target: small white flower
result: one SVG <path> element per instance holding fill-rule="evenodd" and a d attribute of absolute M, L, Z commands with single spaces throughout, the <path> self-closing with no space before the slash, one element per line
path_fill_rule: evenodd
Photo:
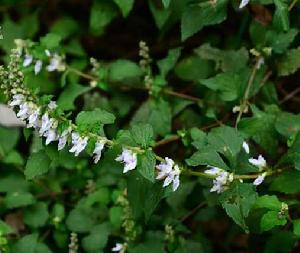
<path fill-rule="evenodd" d="M 44 135 L 46 137 L 46 141 L 45 144 L 47 145 L 56 140 L 57 140 L 57 133 L 55 129 L 51 129 L 47 131 Z"/>
<path fill-rule="evenodd" d="M 68 128 L 66 131 L 65 129 L 59 137 L 58 140 L 58 149 L 59 151 L 63 149 L 65 146 L 67 142 L 68 137 L 70 133 L 70 131 Z"/>
<path fill-rule="evenodd" d="M 96 142 L 95 147 L 93 153 L 94 155 L 93 160 L 94 158 L 94 163 L 98 163 L 101 157 L 102 151 L 104 148 L 105 142 L 104 140 L 100 140 Z"/>
<path fill-rule="evenodd" d="M 250 161 L 248 162 L 255 166 L 259 167 L 260 169 L 267 166 L 267 165 L 266 161 L 262 155 L 259 155 L 258 159 L 252 158 L 251 158 L 247 161 Z"/>
<path fill-rule="evenodd" d="M 250 149 L 248 143 L 244 141 L 242 145 L 243 148 L 248 155 L 250 151 Z"/>
<path fill-rule="evenodd" d="M 30 116 L 28 118 L 28 122 L 27 127 L 29 127 L 38 128 L 39 126 L 39 122 L 40 108 L 37 108 L 32 110 Z"/>
<path fill-rule="evenodd" d="M 124 148 L 121 154 L 115 159 L 116 161 L 124 163 L 125 166 L 124 167 L 123 173 L 127 173 L 127 172 L 136 168 L 137 164 L 137 154 L 135 153 L 131 150 Z"/>
<path fill-rule="evenodd" d="M 9 102 L 9 105 L 12 106 L 17 106 L 21 105 L 24 101 L 24 95 L 20 94 L 15 94 L 17 95 L 14 95 L 11 102 Z"/>
<path fill-rule="evenodd" d="M 50 62 L 50 64 L 46 67 L 47 71 L 51 72 L 56 70 L 59 71 L 64 71 L 66 67 L 63 61 L 63 58 L 57 54 L 55 54 L 51 57 Z"/>
<path fill-rule="evenodd" d="M 122 251 L 124 247 L 123 244 L 119 243 L 115 243 L 117 244 L 111 249 L 113 252 L 118 252 Z"/>
<path fill-rule="evenodd" d="M 51 110 L 53 110 L 57 108 L 57 104 L 56 101 L 50 101 L 48 105 L 48 108 Z"/>
<path fill-rule="evenodd" d="M 21 119 L 21 120 L 25 120 L 29 117 L 29 113 L 30 109 L 27 103 L 24 103 L 20 105 L 20 109 L 18 113 L 17 112 L 17 117 Z"/>
<path fill-rule="evenodd" d="M 158 171 L 158 173 L 156 179 L 160 180 L 163 179 L 164 179 L 163 187 L 166 187 L 172 183 L 172 190 L 175 191 L 177 190 L 180 184 L 180 170 L 178 166 L 178 165 L 175 164 L 173 160 L 167 157 L 166 156 L 165 160 L 158 165 L 156 167 Z"/>
<path fill-rule="evenodd" d="M 230 173 L 222 169 L 215 167 L 208 166 L 211 168 L 203 172 L 209 175 L 216 176 L 216 177 L 213 181 L 213 186 L 210 190 L 210 192 L 215 192 L 220 193 L 224 191 L 228 188 L 228 185 L 232 182 L 234 178 L 233 173 Z"/>
<path fill-rule="evenodd" d="M 239 6 L 240 9 L 245 7 L 250 1 L 251 0 L 242 0 Z"/>
<path fill-rule="evenodd" d="M 42 68 L 42 64 L 43 64 L 41 60 L 37 60 L 39 61 L 36 61 L 34 68 L 34 72 L 36 76 L 39 72 L 40 72 Z"/>
<path fill-rule="evenodd" d="M 82 137 L 77 133 L 72 133 L 72 143 L 73 147 L 69 150 L 69 152 L 74 153 L 75 156 L 77 156 L 84 150 L 88 143 L 88 137 Z"/>
<path fill-rule="evenodd" d="M 54 119 L 50 118 L 49 117 L 47 111 L 42 117 L 41 127 L 39 131 L 40 136 L 43 136 L 45 132 L 49 131 L 53 125 L 54 123 Z"/>
<path fill-rule="evenodd" d="M 267 174 L 265 171 L 264 173 L 263 173 L 256 178 L 253 183 L 254 185 L 258 186 L 259 185 L 264 181 L 265 177 Z"/>
<path fill-rule="evenodd" d="M 32 63 L 33 59 L 33 56 L 28 54 L 27 55 L 26 53 L 25 58 L 23 62 L 23 67 L 27 67 L 28 66 Z"/>

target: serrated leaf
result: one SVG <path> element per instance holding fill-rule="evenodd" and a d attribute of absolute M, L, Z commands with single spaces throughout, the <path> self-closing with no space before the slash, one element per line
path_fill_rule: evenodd
<path fill-rule="evenodd" d="M 278 211 L 268 211 L 268 212 L 264 214 L 261 220 L 261 227 L 262 231 L 267 231 L 271 229 L 276 226 L 285 225 L 287 221 L 285 218 L 279 218 L 279 216 Z"/>
<path fill-rule="evenodd" d="M 138 163 L 137 168 L 141 175 L 145 178 L 154 183 L 155 181 L 155 167 L 156 161 L 155 154 L 151 151 L 148 150 L 144 153 L 139 155 L 138 158 Z"/>
<path fill-rule="evenodd" d="M 273 195 L 264 195 L 259 197 L 258 197 L 255 204 L 255 208 L 266 208 L 270 210 L 275 210 L 279 211 L 281 207 L 281 203 L 278 199 L 277 196 Z"/>
<path fill-rule="evenodd" d="M 150 124 L 146 124 L 138 123 L 139 124 L 134 124 L 132 125 L 130 130 L 131 134 L 132 137 L 135 142 L 140 145 L 144 148 L 146 148 L 152 143 L 153 139 L 153 135 L 154 135 L 152 126 Z"/>
<path fill-rule="evenodd" d="M 49 50 L 54 49 L 58 47 L 61 40 L 61 36 L 57 34 L 53 33 L 48 33 L 48 34 L 40 39 L 41 45 L 42 45 L 47 49 Z"/>
<path fill-rule="evenodd" d="M 273 19 L 273 23 L 276 27 L 280 28 L 285 31 L 287 31 L 289 28 L 289 8 L 288 4 L 286 0 L 274 0 L 274 5 L 275 3 L 276 8 Z"/>
<path fill-rule="evenodd" d="M 49 158 L 46 154 L 44 150 L 39 151 L 39 152 L 31 154 L 29 158 L 28 159 L 24 173 L 27 179 L 31 180 L 38 176 L 40 176 L 48 172 L 50 165 L 51 162 Z"/>
<path fill-rule="evenodd" d="M 227 5 L 227 0 L 220 0 L 216 2 L 207 1 L 198 3 L 197 5 L 190 5 L 184 12 L 182 16 L 181 25 L 181 36 L 182 40 L 185 40 L 202 29 L 205 26 L 211 25 L 218 24 L 222 22 L 226 19 L 227 13 L 226 7 Z"/>
<path fill-rule="evenodd" d="M 162 59 L 157 62 L 160 72 L 161 75 L 165 77 L 171 69 L 173 69 L 180 56 L 181 52 L 181 48 L 176 48 L 174 49 L 170 49 L 166 58 Z"/>
<path fill-rule="evenodd" d="M 40 202 L 39 202 L 34 205 L 26 208 L 24 211 L 24 223 L 30 226 L 35 228 L 44 226 L 49 216 L 48 209 L 46 203 Z"/>
<path fill-rule="evenodd" d="M 120 9 L 122 13 L 123 17 L 127 17 L 130 12 L 132 9 L 134 4 L 134 0 L 115 0 L 113 1 L 117 4 Z"/>
<path fill-rule="evenodd" d="M 298 132 L 299 132 L 300 128 L 300 115 L 298 115 L 286 112 L 281 112 L 276 119 L 275 126 L 276 130 L 282 135 L 286 137 L 289 137 L 293 135 Z"/>
<path fill-rule="evenodd" d="M 287 51 L 285 55 L 281 58 L 277 65 L 278 73 L 279 76 L 287 76 L 292 74 L 296 72 L 300 67 L 300 48 L 296 48 L 298 49 L 292 49 Z"/>
<path fill-rule="evenodd" d="M 21 238 L 14 246 L 12 250 L 12 253 L 35 253 L 35 252 L 38 242 L 37 243 L 38 238 L 38 234 L 30 234 Z"/>
<path fill-rule="evenodd" d="M 254 185 L 250 184 L 236 182 L 235 184 L 230 186 L 230 189 L 222 193 L 220 201 L 221 201 L 223 207 L 228 215 L 239 225 L 248 233 L 248 227 L 245 220 L 248 216 L 251 209 L 255 203 L 257 196 L 257 194 L 254 189 Z"/>
<path fill-rule="evenodd" d="M 127 60 L 120 59 L 113 62 L 109 65 L 109 71 L 108 75 L 110 80 L 116 82 L 121 81 L 127 79 L 140 77 L 142 75 L 142 71 L 139 66 L 135 63 L 131 61 Z"/>
<path fill-rule="evenodd" d="M 80 95 L 90 90 L 91 88 L 92 87 L 83 86 L 79 84 L 69 84 L 60 95 L 58 100 L 57 103 L 59 107 L 63 110 L 73 110 L 75 107 L 74 103 L 76 98 Z"/>
<path fill-rule="evenodd" d="M 1 127 L 0 128 L 0 149 L 3 150 L 3 153 L 6 154 L 10 152 L 16 145 L 19 139 L 20 133 L 18 129 L 12 129 Z"/>
<path fill-rule="evenodd" d="M 10 192 L 12 193 L 8 193 L 4 200 L 6 207 L 10 209 L 15 208 L 27 206 L 32 204 L 36 201 L 31 193 L 23 192 Z"/>

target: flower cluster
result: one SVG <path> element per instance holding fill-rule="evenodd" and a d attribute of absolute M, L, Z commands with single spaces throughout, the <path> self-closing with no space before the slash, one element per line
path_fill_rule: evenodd
<path fill-rule="evenodd" d="M 163 161 L 158 165 L 156 167 L 158 171 L 158 173 L 156 179 L 160 180 L 164 179 L 163 187 L 167 187 L 168 186 L 172 183 L 172 187 L 173 191 L 176 191 L 178 188 L 180 184 L 180 180 L 179 178 L 180 174 L 180 170 L 177 164 L 175 164 L 173 160 L 167 157 L 166 157 L 164 161 Z"/>
<path fill-rule="evenodd" d="M 214 176 L 215 176 L 215 179 L 213 181 L 213 186 L 210 190 L 210 192 L 215 192 L 220 193 L 226 190 L 234 178 L 233 173 L 230 173 L 224 170 L 217 167 L 209 166 L 209 169 L 205 170 L 204 172 L 209 175 Z"/>
<path fill-rule="evenodd" d="M 49 63 L 46 67 L 46 69 L 48 72 L 59 71 L 65 71 L 66 67 L 66 65 L 64 62 L 64 58 L 56 53 L 52 54 L 49 50 L 45 50 L 45 54 L 49 57 Z M 42 69 L 43 63 L 43 61 L 39 59 L 35 60 L 32 54 L 25 54 L 23 63 L 23 67 L 27 67 L 31 65 L 32 64 L 34 64 L 34 72 L 36 76 Z"/>

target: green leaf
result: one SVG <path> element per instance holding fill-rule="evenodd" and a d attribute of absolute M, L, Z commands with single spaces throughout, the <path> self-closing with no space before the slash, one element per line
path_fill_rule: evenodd
<path fill-rule="evenodd" d="M 162 2 L 165 8 L 168 8 L 171 2 L 171 0 L 162 0 Z"/>
<path fill-rule="evenodd" d="M 49 50 L 54 49 L 60 46 L 59 45 L 59 44 L 61 40 L 61 36 L 57 34 L 53 33 L 48 33 L 48 34 L 40 39 L 41 45 L 42 45 L 47 49 Z"/>
<path fill-rule="evenodd" d="M 31 193 L 23 192 L 10 192 L 12 193 L 8 193 L 4 200 L 4 202 L 7 208 L 11 209 L 16 208 L 27 206 L 32 204 L 36 201 Z"/>
<path fill-rule="evenodd" d="M 273 24 L 278 27 L 278 28 L 283 30 L 286 31 L 289 29 L 289 8 L 288 4 L 286 0 L 274 0 L 274 3 L 276 7 L 273 19 Z"/>
<path fill-rule="evenodd" d="M 27 179 L 31 180 L 38 176 L 40 176 L 48 172 L 50 165 L 51 162 L 49 158 L 46 154 L 44 150 L 39 151 L 39 152 L 31 154 L 29 158 L 28 159 L 24 173 Z"/>
<path fill-rule="evenodd" d="M 99 252 L 106 246 L 109 234 L 109 228 L 107 223 L 102 223 L 104 224 L 97 225 L 92 228 L 89 235 L 83 238 L 82 241 L 82 246 L 84 250 L 88 253 L 95 253 Z"/>
<path fill-rule="evenodd" d="M 295 219 L 297 220 L 293 220 L 293 232 L 296 236 L 300 237 L 300 219 Z"/>
<path fill-rule="evenodd" d="M 169 71 L 173 69 L 180 56 L 181 52 L 181 48 L 176 48 L 174 49 L 170 49 L 166 58 L 162 59 L 157 62 L 160 72 L 161 75 L 165 77 L 166 77 Z"/>
<path fill-rule="evenodd" d="M 80 127 L 78 128 L 83 129 L 87 131 L 98 130 L 99 126 L 103 125 L 104 124 L 113 124 L 115 120 L 115 116 L 112 114 L 104 110 L 98 108 L 92 111 L 83 111 L 78 114 L 76 118 L 76 124 Z"/>
<path fill-rule="evenodd" d="M 268 240 L 265 248 L 264 253 L 271 253 L 288 252 L 292 252 L 293 248 L 295 247 L 296 239 L 293 235 L 293 233 L 289 231 L 276 231 L 276 232 L 272 234 L 272 235 Z"/>
<path fill-rule="evenodd" d="M 9 234 L 14 232 L 14 231 L 8 224 L 1 220 L 0 221 L 0 233 L 3 235 Z"/>
<path fill-rule="evenodd" d="M 113 62 L 109 65 L 109 79 L 112 81 L 117 82 L 122 81 L 126 79 L 129 79 L 139 77 L 142 75 L 142 71 L 139 66 L 135 63 L 131 61 L 127 60 L 120 59 Z"/>
<path fill-rule="evenodd" d="M 278 199 L 277 196 L 273 195 L 264 195 L 259 197 L 258 197 L 255 204 L 255 208 L 266 208 L 270 210 L 275 210 L 279 211 L 281 207 L 281 203 Z"/>
<path fill-rule="evenodd" d="M 84 86 L 77 84 L 69 84 L 60 95 L 58 100 L 57 103 L 60 109 L 65 110 L 71 110 L 75 109 L 75 105 L 74 104 L 76 98 L 80 95 L 90 90 L 92 88 L 90 87 Z"/>
<path fill-rule="evenodd" d="M 277 65 L 278 73 L 279 76 L 287 76 L 292 74 L 296 72 L 300 67 L 300 49 L 298 48 L 296 49 L 292 49 L 287 51 L 285 55 L 281 58 Z"/>
<path fill-rule="evenodd" d="M 137 168 L 141 175 L 145 178 L 154 183 L 155 181 L 155 169 L 156 159 L 155 155 L 152 151 L 148 150 L 144 153 L 139 155 L 138 156 L 138 163 Z"/>
<path fill-rule="evenodd" d="M 165 8 L 161 8 L 155 4 L 156 3 L 152 0 L 150 0 L 149 3 L 150 10 L 152 14 L 156 25 L 160 30 L 163 29 L 166 24 L 167 26 L 167 21 L 168 21 L 171 15 L 171 10 Z"/>
<path fill-rule="evenodd" d="M 67 38 L 68 37 L 74 33 L 79 29 L 77 22 L 72 18 L 67 16 L 64 16 L 59 19 L 51 26 L 50 31 L 50 32 L 58 35 L 63 39 Z"/>
<path fill-rule="evenodd" d="M 2 178 L 0 178 L 0 192 L 23 192 L 28 190 L 29 183 L 24 179 L 23 173 L 22 176 L 19 174 L 12 173 L 10 174 L 6 176 L 2 176 Z"/>
<path fill-rule="evenodd" d="M 275 126 L 276 130 L 282 135 L 286 137 L 289 137 L 293 135 L 298 132 L 299 132 L 300 128 L 300 115 L 298 115 L 286 112 L 281 112 L 276 119 Z"/>
<path fill-rule="evenodd" d="M 279 216 L 278 211 L 268 211 L 268 212 L 264 214 L 261 220 L 261 227 L 262 231 L 267 231 L 271 229 L 276 226 L 285 225 L 287 221 L 285 218 L 281 218 L 280 220 Z"/>
<path fill-rule="evenodd" d="M 114 0 L 114 1 L 118 6 L 120 9 L 122 13 L 123 17 L 127 17 L 132 9 L 134 4 L 134 0 Z"/>
<path fill-rule="evenodd" d="M 0 150 L 3 150 L 4 154 L 2 155 L 9 153 L 16 145 L 19 139 L 20 134 L 18 129 L 7 129 L 9 128 L 0 127 Z M 0 158 L 1 156 L 1 151 L 0 153 Z"/>
<path fill-rule="evenodd" d="M 32 206 L 28 207 L 24 210 L 24 223 L 30 226 L 35 228 L 44 226 L 49 216 L 48 209 L 46 203 L 42 202 L 38 202 Z"/>
<path fill-rule="evenodd" d="M 227 13 L 226 7 L 227 5 L 227 0 L 220 0 L 214 3 L 209 1 L 201 2 L 196 5 L 190 5 L 184 12 L 182 16 L 181 25 L 181 36 L 182 40 L 185 40 L 202 29 L 205 26 L 218 24 L 222 22 L 226 19 Z"/>
<path fill-rule="evenodd" d="M 198 81 L 204 85 L 208 88 L 214 91 L 217 91 L 217 93 L 223 101 L 233 101 L 237 99 L 238 97 L 240 88 L 242 85 L 243 80 L 241 79 L 239 74 L 227 72 L 225 73 L 217 74 L 216 76 L 208 79 Z"/>
<path fill-rule="evenodd" d="M 90 28 L 93 34 L 96 35 L 101 35 L 104 31 L 105 27 L 118 15 L 118 12 L 116 6 L 112 3 L 114 2 L 103 0 L 94 0 L 93 4 L 91 8 L 90 21 Z"/>
<path fill-rule="evenodd" d="M 12 250 L 12 253 L 35 253 L 36 248 L 38 243 L 38 234 L 30 234 L 21 238 L 14 246 Z"/>
<path fill-rule="evenodd" d="M 82 210 L 78 208 L 74 208 L 69 214 L 66 220 L 66 224 L 69 230 L 80 233 L 88 232 L 93 226 L 94 222 L 93 220 L 88 213 L 83 210 Z"/>
<path fill-rule="evenodd" d="M 270 188 L 270 190 L 275 191 L 282 192 L 287 194 L 291 194 L 300 192 L 300 172 L 298 171 L 289 171 L 291 172 L 286 172 L 280 175 L 273 179 Z"/>
<path fill-rule="evenodd" d="M 123 208 L 119 206 L 113 206 L 113 207 L 109 209 L 109 218 L 110 222 L 114 227 L 119 228 L 121 227 L 123 221 L 123 217 L 124 213 L 123 212 Z"/>
<path fill-rule="evenodd" d="M 248 227 L 245 220 L 248 216 L 251 209 L 256 202 L 257 194 L 254 189 L 254 186 L 251 184 L 241 183 L 237 182 L 230 186 L 230 189 L 222 193 L 220 201 L 227 214 L 239 225 L 247 232 L 249 232 Z"/>
<path fill-rule="evenodd" d="M 152 126 L 148 124 L 139 123 L 137 124 L 133 124 L 131 127 L 130 131 L 133 139 L 136 143 L 140 145 L 144 148 L 147 148 L 153 141 L 153 130 Z"/>

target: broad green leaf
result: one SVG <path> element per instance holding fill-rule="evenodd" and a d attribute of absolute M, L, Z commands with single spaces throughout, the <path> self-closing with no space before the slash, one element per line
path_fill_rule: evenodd
<path fill-rule="evenodd" d="M 37 247 L 38 241 L 38 234 L 30 234 L 21 238 L 14 246 L 12 250 L 12 253 L 35 253 Z"/>
<path fill-rule="evenodd" d="M 134 0 L 114 0 L 114 1 L 118 6 L 120 9 L 122 13 L 123 17 L 127 17 L 132 9 L 134 4 Z"/>
<path fill-rule="evenodd" d="M 90 21 L 90 28 L 91 32 L 95 35 L 101 35 L 104 31 L 105 27 L 117 16 L 118 12 L 117 8 L 114 4 L 113 2 L 104 0 L 94 0 L 93 4 L 91 8 Z"/>
<path fill-rule="evenodd" d="M 157 62 L 160 72 L 161 75 L 165 77 L 166 77 L 167 73 L 173 69 L 180 56 L 181 52 L 181 48 L 176 48 L 174 49 L 170 49 L 166 58 L 162 59 Z"/>
<path fill-rule="evenodd" d="M 53 33 L 48 33 L 48 34 L 40 39 L 41 45 L 42 45 L 47 49 L 49 50 L 57 48 L 59 45 L 61 40 L 61 36 L 57 34 Z"/>
<path fill-rule="evenodd" d="M 150 10 L 152 14 L 156 25 L 159 29 L 163 29 L 163 28 L 167 23 L 171 15 L 171 10 L 164 8 L 158 8 L 160 7 L 156 6 L 155 1 L 151 0 L 149 2 L 149 4 Z"/>
<path fill-rule="evenodd" d="M 94 222 L 93 220 L 88 213 L 78 208 L 74 208 L 69 214 L 66 220 L 66 224 L 69 230 L 80 233 L 88 232 L 93 226 Z"/>
<path fill-rule="evenodd" d="M 0 220 L 0 233 L 3 235 L 9 234 L 14 232 L 13 228 L 11 228 L 11 226 L 4 222 L 5 221 Z"/>
<path fill-rule="evenodd" d="M 300 115 L 298 115 L 286 112 L 281 112 L 276 119 L 275 126 L 277 131 L 282 135 L 286 137 L 289 137 L 293 135 L 298 132 L 299 132 L 300 128 Z"/>
<path fill-rule="evenodd" d="M 300 219 L 297 219 L 293 221 L 293 230 L 294 234 L 298 237 L 300 237 Z"/>
<path fill-rule="evenodd" d="M 24 210 L 24 223 L 30 226 L 35 228 L 44 226 L 49 216 L 48 209 L 46 203 L 42 202 L 38 202 L 32 206 L 28 207 Z"/>
<path fill-rule="evenodd" d="M 247 224 L 245 219 L 248 217 L 249 213 L 256 201 L 257 195 L 252 184 L 249 184 L 237 182 L 230 186 L 230 189 L 222 193 L 220 201 L 221 201 L 223 207 L 228 215 L 239 225 L 247 232 L 249 232 Z"/>
<path fill-rule="evenodd" d="M 50 166 L 50 162 L 51 162 L 49 158 L 43 150 L 39 151 L 39 152 L 31 154 L 29 158 L 28 159 L 24 173 L 27 179 L 31 180 L 48 172 Z"/>
<path fill-rule="evenodd" d="M 273 195 L 264 195 L 259 197 L 258 197 L 255 204 L 255 208 L 266 208 L 270 210 L 275 210 L 279 211 L 281 207 L 281 203 L 278 199 L 277 196 Z"/>
<path fill-rule="evenodd" d="M 139 77 L 142 75 L 142 71 L 138 65 L 132 61 L 119 59 L 111 63 L 109 67 L 109 72 L 108 77 L 109 75 L 109 80 L 116 82 L 126 80 L 124 79 L 129 79 Z"/>
<path fill-rule="evenodd" d="M 143 177 L 154 183 L 155 181 L 155 168 L 156 160 L 155 155 L 152 151 L 148 150 L 144 153 L 139 155 L 138 156 L 138 162 L 137 169 Z"/>
<path fill-rule="evenodd" d="M 147 124 L 140 123 L 138 124 L 134 124 L 132 125 L 130 130 L 131 134 L 132 137 L 135 142 L 140 145 L 144 148 L 147 148 L 153 141 L 153 129 L 151 125 Z"/>
<path fill-rule="evenodd" d="M 145 241 L 141 242 L 135 246 L 130 250 L 130 253 L 142 253 L 140 252 L 147 253 L 154 253 L 152 252 L 159 253 L 165 253 L 164 244 L 162 238 L 163 240 L 163 235 L 159 232 L 152 232 L 152 231 L 147 233 Z"/>
<path fill-rule="evenodd" d="M 77 31 L 79 27 L 78 26 L 77 22 L 72 18 L 67 16 L 63 17 L 62 17 L 59 19 L 51 26 L 50 31 L 50 32 L 58 35 L 63 39 L 64 39 L 68 37 Z"/>
<path fill-rule="evenodd" d="M 296 49 L 292 49 L 287 51 L 285 55 L 280 59 L 277 65 L 278 75 L 281 76 L 287 76 L 295 73 L 300 67 L 300 49 L 298 48 Z"/>
<path fill-rule="evenodd" d="M 0 150 L 3 150 L 4 154 L 1 155 L 1 151 L 0 153 L 0 157 L 3 155 L 9 153 L 16 145 L 19 139 L 20 134 L 18 129 L 12 129 L 1 127 L 0 128 Z"/>
<path fill-rule="evenodd" d="M 270 188 L 270 190 L 275 191 L 282 192 L 287 194 L 291 194 L 300 192 L 300 172 L 298 171 L 289 171 L 291 172 L 286 172 L 282 174 L 275 177 L 272 181 Z"/>
<path fill-rule="evenodd" d="M 274 3 L 276 7 L 273 19 L 273 23 L 276 27 L 286 31 L 288 30 L 290 25 L 289 18 L 289 10 L 288 1 L 284 0 L 274 0 Z"/>
<path fill-rule="evenodd" d="M 5 206 L 10 209 L 22 207 L 30 205 L 34 203 L 36 201 L 31 193 L 23 192 L 10 192 L 12 193 L 8 193 L 6 197 L 4 199 Z"/>
<path fill-rule="evenodd" d="M 96 253 L 101 251 L 106 245 L 110 231 L 109 230 L 108 224 L 104 223 L 103 224 L 97 225 L 92 228 L 89 235 L 83 238 L 82 243 L 82 245 L 84 249 L 87 253 Z"/>
<path fill-rule="evenodd" d="M 123 214 L 124 216 L 123 208 L 119 206 L 114 206 L 109 209 L 109 218 L 110 222 L 114 227 L 119 228 L 121 227 L 123 220 Z"/>
<path fill-rule="evenodd" d="M 91 88 L 92 87 L 84 86 L 83 86 L 79 84 L 69 84 L 60 95 L 58 100 L 57 103 L 59 107 L 63 110 L 73 110 L 75 107 L 74 103 L 76 98 L 80 95 L 90 90 Z"/>
<path fill-rule="evenodd" d="M 182 40 L 185 40 L 202 29 L 205 26 L 218 24 L 222 22 L 226 19 L 227 15 L 227 0 L 220 0 L 215 2 L 206 1 L 191 5 L 185 10 L 182 16 L 181 25 L 181 36 Z"/>
<path fill-rule="evenodd" d="M 287 221 L 285 218 L 279 218 L 279 216 L 278 211 L 268 211 L 268 212 L 264 214 L 261 220 L 261 227 L 262 231 L 267 231 L 273 228 L 273 227 L 278 226 L 285 225 Z"/>

